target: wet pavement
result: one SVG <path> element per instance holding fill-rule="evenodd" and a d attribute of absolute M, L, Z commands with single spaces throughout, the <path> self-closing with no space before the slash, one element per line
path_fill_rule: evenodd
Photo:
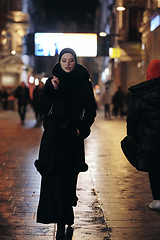
<path fill-rule="evenodd" d="M 77 193 L 79 199 L 78 206 L 74 208 L 75 218 L 73 240 L 126 240 L 139 240 L 143 239 L 150 240 L 160 240 L 160 212 L 150 210 L 148 206 L 152 199 L 147 173 L 139 172 L 128 163 L 123 154 L 120 147 L 120 142 L 126 133 L 126 127 L 125 118 L 119 118 L 104 119 L 103 112 L 98 110 L 98 115 L 92 129 L 92 134 L 85 140 L 86 156 L 86 161 L 89 166 L 89 170 L 85 173 L 81 173 L 78 180 Z M 33 111 L 29 109 L 26 116 L 26 122 L 21 126 L 17 112 L 12 111 L 0 112 L 0 240 L 14 240 L 18 239 L 41 240 L 51 240 L 55 239 L 56 226 L 53 224 L 46 225 L 36 223 L 36 211 L 39 197 L 40 177 L 34 166 L 34 161 L 37 157 L 41 137 L 43 130 L 42 126 L 36 126 Z"/>

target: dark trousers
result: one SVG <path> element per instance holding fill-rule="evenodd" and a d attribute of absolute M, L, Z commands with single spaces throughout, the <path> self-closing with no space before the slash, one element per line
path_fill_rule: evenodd
<path fill-rule="evenodd" d="M 108 104 L 106 104 L 104 105 L 105 117 L 107 117 L 107 112 L 109 117 L 110 117 L 110 105 Z"/>
<path fill-rule="evenodd" d="M 22 122 L 23 121 L 25 120 L 26 110 L 27 106 L 28 105 L 24 104 L 19 103 L 18 106 L 18 111 Z"/>
<path fill-rule="evenodd" d="M 117 117 L 119 109 L 120 109 L 120 114 L 122 118 L 123 116 L 123 104 L 116 104 L 113 109 L 114 115 Z"/>
<path fill-rule="evenodd" d="M 160 172 L 149 172 L 149 176 L 150 186 L 152 193 L 153 199 L 156 200 L 160 200 Z"/>

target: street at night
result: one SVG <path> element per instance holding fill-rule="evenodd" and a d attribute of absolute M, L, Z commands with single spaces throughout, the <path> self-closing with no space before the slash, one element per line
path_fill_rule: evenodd
<path fill-rule="evenodd" d="M 111 119 L 105 119 L 101 110 L 98 110 L 98 115 L 95 122 L 92 127 L 92 134 L 85 140 L 86 156 L 86 161 L 89 166 L 89 170 L 79 175 L 77 190 L 77 195 L 79 199 L 77 207 L 74 208 L 75 217 L 73 240 L 102 240 L 110 239 L 117 240 L 131 240 L 152 239 L 156 240 L 160 239 L 160 230 L 159 226 L 160 220 L 160 212 L 150 210 L 148 206 L 152 199 L 148 178 L 148 174 L 144 172 L 139 172 L 130 165 L 122 153 L 120 146 L 120 141 L 126 134 L 126 126 L 125 117 L 111 117 Z M 34 166 L 34 162 L 38 155 L 40 141 L 43 130 L 42 126 L 37 126 L 32 109 L 28 109 L 25 124 L 21 125 L 17 111 L 0 111 L 0 185 L 0 240 L 30 239 L 39 240 L 48 240 L 55 239 L 56 226 L 53 224 L 46 225 L 36 223 L 36 213 L 39 199 L 40 177 Z"/>
<path fill-rule="evenodd" d="M 51 0 L 0 0 L 0 240 L 124 240 L 160 240 L 160 107 L 160 52 L 159 48 L 160 30 L 160 0 L 83 0 L 79 1 Z M 127 134 L 125 145 L 121 150 L 121 142 Z M 45 132 L 41 121 L 43 117 Z M 130 160 L 136 168 L 131 165 Z"/>

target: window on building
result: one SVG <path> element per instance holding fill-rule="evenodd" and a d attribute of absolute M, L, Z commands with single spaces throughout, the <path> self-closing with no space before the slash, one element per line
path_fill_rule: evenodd
<path fill-rule="evenodd" d="M 139 31 L 139 27 L 141 22 L 142 17 L 143 9 L 141 9 L 136 6 L 130 6 L 128 9 L 128 18 L 129 16 L 128 23 L 128 41 L 134 41 L 139 42 L 141 39 L 141 35 Z"/>
<path fill-rule="evenodd" d="M 12 38 L 10 33 L 7 33 L 7 37 L 8 49 L 10 52 L 12 50 L 11 45 Z"/>
<path fill-rule="evenodd" d="M 136 22 L 137 18 L 137 8 L 136 6 L 132 6 L 130 7 L 129 8 L 129 22 L 128 31 L 129 29 L 128 34 L 128 40 L 131 41 L 136 41 L 137 39 L 137 20 Z"/>
<path fill-rule="evenodd" d="M 22 0 L 1 0 L 0 3 L 1 4 L 0 8 L 4 11 L 8 12 L 9 11 L 21 11 L 22 9 Z"/>

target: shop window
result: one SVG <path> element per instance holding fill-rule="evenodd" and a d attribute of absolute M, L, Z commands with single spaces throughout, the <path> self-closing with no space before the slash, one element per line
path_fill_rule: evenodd
<path fill-rule="evenodd" d="M 16 82 L 15 83 L 16 80 L 14 75 L 2 75 L 2 86 L 8 87 L 15 86 Z"/>

